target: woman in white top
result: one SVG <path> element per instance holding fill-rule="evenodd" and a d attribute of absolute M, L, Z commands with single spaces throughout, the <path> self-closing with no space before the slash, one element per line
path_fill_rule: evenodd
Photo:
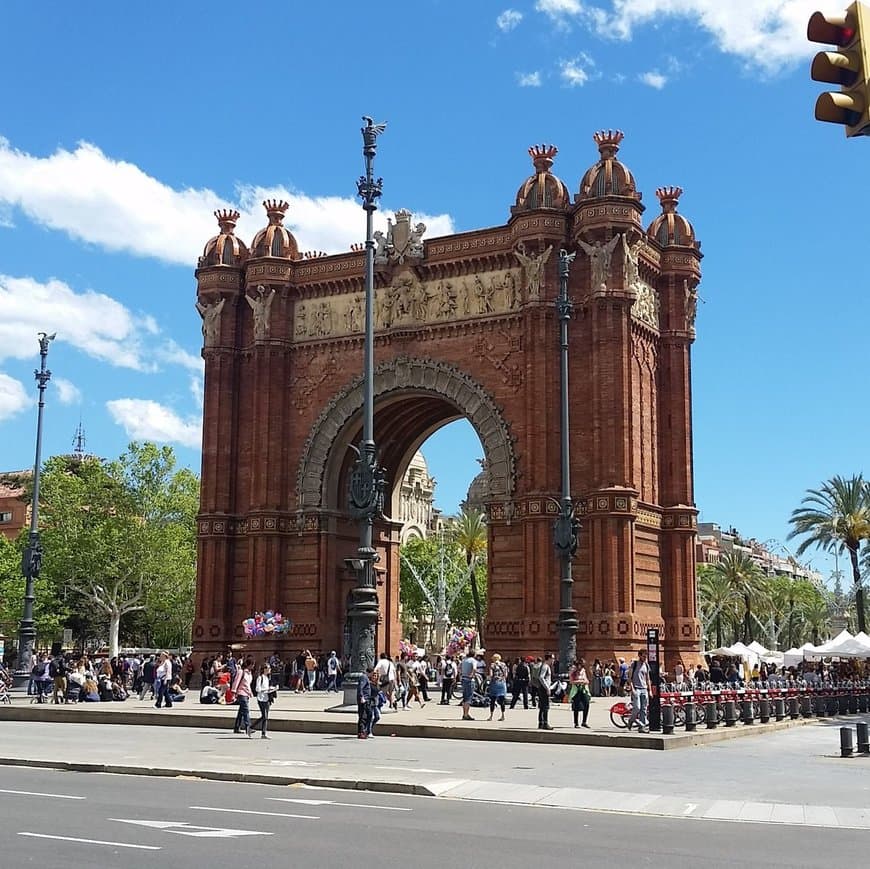
<path fill-rule="evenodd" d="M 270 703 L 270 699 L 271 679 L 270 681 L 271 669 L 267 663 L 263 663 L 259 668 L 254 688 L 261 715 L 259 723 L 261 730 L 261 739 L 267 739 L 271 738 L 267 734 L 267 725 Z"/>
<path fill-rule="evenodd" d="M 250 739 L 252 735 L 249 707 L 249 702 L 252 696 L 252 675 L 251 668 L 254 661 L 248 657 L 243 663 L 239 662 L 237 672 L 232 687 L 233 693 L 237 696 L 238 710 L 234 726 L 234 732 L 239 733 L 243 730 Z"/>
<path fill-rule="evenodd" d="M 161 708 L 162 701 L 165 699 L 166 708 L 172 708 L 172 701 L 169 691 L 169 687 L 172 674 L 172 667 L 169 655 L 165 652 L 161 652 L 159 656 L 159 664 L 155 673 L 155 684 L 156 708 Z"/>

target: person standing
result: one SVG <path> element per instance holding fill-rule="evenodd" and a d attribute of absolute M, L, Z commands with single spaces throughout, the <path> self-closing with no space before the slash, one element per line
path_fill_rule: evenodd
<path fill-rule="evenodd" d="M 169 655 L 165 652 L 160 652 L 158 659 L 158 665 L 155 672 L 154 687 L 154 694 L 156 699 L 155 708 L 160 708 L 165 699 L 166 708 L 172 708 L 172 701 L 169 692 L 169 688 L 172 676 L 172 667 Z"/>
<path fill-rule="evenodd" d="M 304 663 L 306 679 L 307 679 L 307 691 L 312 692 L 316 689 L 317 667 L 317 661 L 310 651 L 307 649 Z"/>
<path fill-rule="evenodd" d="M 500 654 L 496 653 L 492 655 L 489 671 L 489 685 L 488 689 L 490 704 L 490 713 L 488 721 L 492 721 L 495 705 L 499 705 L 501 713 L 499 721 L 505 721 L 505 699 L 507 687 L 507 666 L 502 662 Z"/>
<path fill-rule="evenodd" d="M 384 692 L 390 706 L 395 710 L 397 707 L 395 697 L 397 677 L 397 668 L 386 652 L 382 652 L 378 662 L 374 670 L 378 677 L 378 682 L 380 690 Z"/>
<path fill-rule="evenodd" d="M 441 696 L 440 705 L 449 705 L 451 695 L 456 675 L 456 667 L 452 655 L 447 655 L 443 663 L 442 674 Z"/>
<path fill-rule="evenodd" d="M 631 664 L 629 683 L 631 687 L 632 712 L 628 722 L 628 730 L 636 721 L 638 724 L 638 732 L 643 733 L 648 732 L 647 710 L 650 692 L 649 668 L 646 650 L 642 649 L 638 652 L 638 659 Z"/>
<path fill-rule="evenodd" d="M 358 718 L 358 739 L 367 739 L 369 734 L 371 719 L 372 678 L 374 671 L 372 667 L 368 667 L 365 673 L 360 675 L 357 688 Z"/>
<path fill-rule="evenodd" d="M 67 683 L 67 668 L 63 653 L 59 652 L 54 657 L 50 665 L 50 674 L 53 679 L 53 702 L 56 704 L 66 702 Z"/>
<path fill-rule="evenodd" d="M 261 730 L 261 739 L 270 739 L 267 733 L 267 726 L 270 703 L 270 696 L 272 688 L 271 683 L 271 667 L 267 664 L 263 664 L 259 669 L 255 685 L 255 691 L 261 717 L 258 723 Z"/>
<path fill-rule="evenodd" d="M 251 658 L 246 658 L 243 663 L 238 664 L 235 680 L 232 684 L 232 690 L 237 699 L 238 709 L 234 727 L 234 733 L 240 733 L 243 728 L 248 737 L 252 737 L 249 702 L 253 695 L 252 688 L 252 674 L 251 670 L 252 662 Z"/>
<path fill-rule="evenodd" d="M 339 692 L 338 681 L 340 668 L 337 656 L 335 651 L 331 651 L 330 655 L 326 662 L 327 682 L 327 693 L 332 691 Z"/>
<path fill-rule="evenodd" d="M 550 702 L 550 696 L 552 688 L 552 665 L 553 657 L 552 653 L 546 653 L 542 662 L 538 675 L 538 728 L 544 730 L 553 730 L 554 728 L 549 724 L 548 717 Z"/>
<path fill-rule="evenodd" d="M 417 660 L 416 663 L 419 689 L 424 703 L 429 702 L 430 698 L 428 694 L 429 678 L 429 662 L 427 656 L 424 655 L 422 658 Z"/>
<path fill-rule="evenodd" d="M 521 658 L 517 658 L 515 663 L 513 676 L 512 689 L 512 699 L 509 708 L 514 709 L 520 696 L 522 696 L 524 709 L 529 709 L 529 683 L 530 675 L 528 663 Z"/>
<path fill-rule="evenodd" d="M 581 726 L 578 722 L 579 714 L 582 710 L 582 727 L 586 728 L 590 727 L 587 723 L 590 705 L 589 679 L 585 667 L 585 661 L 582 657 L 574 660 L 569 676 L 569 680 L 571 687 L 570 692 L 574 724 L 575 728 Z"/>
<path fill-rule="evenodd" d="M 462 720 L 467 721 L 474 720 L 470 713 L 470 707 L 474 689 L 474 681 L 476 673 L 476 664 L 474 652 L 469 650 L 466 656 L 462 661 L 460 671 L 462 690 L 462 707 L 463 711 Z"/>

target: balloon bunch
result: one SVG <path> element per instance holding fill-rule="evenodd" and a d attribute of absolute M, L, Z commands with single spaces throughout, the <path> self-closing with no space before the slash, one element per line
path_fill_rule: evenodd
<path fill-rule="evenodd" d="M 474 640 L 476 636 L 476 630 L 469 628 L 464 628 L 454 627 L 449 635 L 447 645 L 445 650 L 447 654 L 454 656 L 462 653 Z"/>
<path fill-rule="evenodd" d="M 406 639 L 404 639 L 399 642 L 399 653 L 409 658 L 417 657 L 418 653 L 417 646 Z"/>
<path fill-rule="evenodd" d="M 281 614 L 269 610 L 265 612 L 257 612 L 251 617 L 245 619 L 242 623 L 244 631 L 246 637 L 257 637 L 288 633 L 292 627 L 292 622 Z"/>

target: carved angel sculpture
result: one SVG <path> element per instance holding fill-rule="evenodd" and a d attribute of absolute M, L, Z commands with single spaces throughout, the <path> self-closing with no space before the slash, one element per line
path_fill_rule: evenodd
<path fill-rule="evenodd" d="M 619 236 L 615 236 L 606 244 L 597 240 L 590 245 L 580 239 L 579 243 L 590 259 L 592 289 L 605 288 L 610 277 L 612 254 L 619 240 Z"/>
<path fill-rule="evenodd" d="M 543 253 L 526 255 L 524 246 L 520 246 L 513 252 L 523 266 L 526 278 L 527 291 L 530 297 L 539 297 L 544 266 L 552 252 L 552 244 Z"/>
<path fill-rule="evenodd" d="M 631 289 L 635 288 L 640 279 L 639 272 L 639 256 L 640 240 L 636 241 L 633 245 L 629 246 L 627 242 L 625 234 L 622 234 L 622 241 L 624 252 L 624 284 L 626 289 Z"/>
<path fill-rule="evenodd" d="M 204 340 L 204 345 L 207 347 L 213 346 L 219 338 L 220 332 L 220 317 L 226 300 L 222 297 L 219 302 L 213 303 L 209 305 L 203 305 L 199 302 L 196 303 L 196 308 L 203 320 L 202 327 L 202 332 Z"/>
<path fill-rule="evenodd" d="M 255 340 L 265 339 L 269 336 L 270 328 L 270 310 L 272 302 L 276 292 L 274 286 L 267 296 L 263 285 L 258 285 L 256 289 L 258 294 L 256 298 L 249 296 L 245 296 L 247 302 L 253 311 L 254 321 L 254 336 Z"/>

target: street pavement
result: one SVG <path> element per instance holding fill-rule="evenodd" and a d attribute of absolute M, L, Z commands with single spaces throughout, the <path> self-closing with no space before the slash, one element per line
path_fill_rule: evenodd
<path fill-rule="evenodd" d="M 286 783 L 297 782 L 386 792 L 428 794 L 451 800 L 624 812 L 677 819 L 701 818 L 748 822 L 759 821 L 795 825 L 870 829 L 870 758 L 840 759 L 838 724 L 813 722 L 804 727 L 780 733 L 759 732 L 756 736 L 675 752 L 638 752 L 602 747 L 500 743 L 470 740 L 393 739 L 386 735 L 364 741 L 338 734 L 273 733 L 271 741 L 233 735 L 231 707 L 223 729 L 18 722 L 0 722 L 0 755 L 3 761 L 106 771 Z"/>
<path fill-rule="evenodd" d="M 5 767 L 0 784 L 0 865 L 6 869 L 37 866 L 43 869 L 151 869 L 158 864 L 180 869 L 309 866 L 329 868 L 350 865 L 375 866 L 381 869 L 441 869 L 449 865 L 505 869 L 544 865 L 705 867 L 710 868 L 864 866 L 869 833 L 859 830 L 790 828 L 788 836 L 773 836 L 768 825 L 746 823 L 737 831 L 734 824 L 553 809 L 347 791 L 188 780 L 136 778 Z"/>

